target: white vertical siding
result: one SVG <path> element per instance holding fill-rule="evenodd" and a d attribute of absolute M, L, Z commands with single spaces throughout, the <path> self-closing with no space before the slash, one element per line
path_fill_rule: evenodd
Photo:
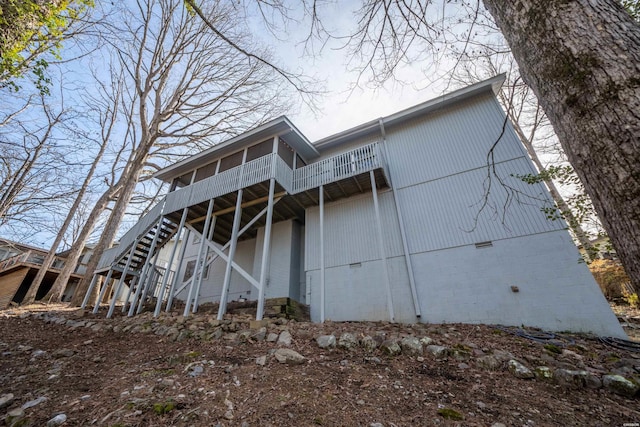
<path fill-rule="evenodd" d="M 219 257 L 210 265 L 208 277 L 202 281 L 200 296 L 200 302 L 216 302 L 220 300 L 225 271 L 226 262 Z M 231 281 L 229 291 L 229 301 L 233 301 L 241 296 L 250 299 L 257 299 L 257 290 L 244 278 L 238 273 L 232 270 Z M 250 273 L 253 267 L 256 239 L 249 240 L 238 242 L 234 261 L 238 264 L 246 271 Z M 181 271 L 180 271 L 178 288 L 182 286 L 182 281 L 187 262 L 191 261 L 196 259 L 198 244 L 193 244 L 190 238 L 186 251 Z M 177 295 L 177 299 L 187 299 L 188 287 L 184 291 Z"/>
<path fill-rule="evenodd" d="M 292 254 L 292 229 L 293 225 L 291 220 L 273 224 L 272 232 L 271 251 L 268 276 L 269 277 L 265 294 L 266 298 L 289 297 Z M 255 255 L 253 266 L 253 276 L 259 281 L 260 270 L 262 259 L 262 253 L 264 238 L 264 228 L 259 228 L 256 244 Z"/>
<path fill-rule="evenodd" d="M 492 175 L 489 190 L 487 178 L 487 168 L 476 169 L 429 182 L 411 186 L 398 191 L 411 253 L 421 252 L 477 243 L 482 241 L 502 239 L 562 229 L 566 226 L 562 221 L 549 221 L 541 210 L 545 199 L 551 204 L 542 185 L 528 185 L 510 174 L 530 173 L 530 162 L 525 159 L 517 159 L 496 165 L 496 171 L 503 183 L 498 182 L 498 178 Z"/>
<path fill-rule="evenodd" d="M 398 188 L 428 181 L 484 166 L 490 149 L 498 138 L 502 130 L 504 117 L 496 100 L 489 94 L 457 105 L 421 118 L 414 119 L 400 125 L 386 129 L 389 167 L 395 184 Z M 511 127 L 507 126 L 501 140 L 495 147 L 494 156 L 496 163 L 527 156 Z"/>
<path fill-rule="evenodd" d="M 372 194 L 368 194 L 325 205 L 325 264 L 329 267 L 380 259 L 375 214 L 373 203 Z M 391 257 L 403 254 L 402 243 L 400 236 L 397 216 L 393 200 L 393 194 L 389 190 L 379 194 L 379 202 L 380 206 L 386 257 Z M 319 209 L 315 207 L 306 210 L 307 221 L 305 229 L 305 270 L 319 269 Z"/>

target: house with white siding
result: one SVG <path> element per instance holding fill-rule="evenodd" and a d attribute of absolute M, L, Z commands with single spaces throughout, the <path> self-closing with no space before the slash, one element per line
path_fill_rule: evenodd
<path fill-rule="evenodd" d="M 141 311 L 146 298 L 156 298 L 155 315 L 170 308 L 177 298 L 185 303 L 184 316 L 196 311 L 203 302 L 219 302 L 218 318 L 222 318 L 229 300 L 257 300 L 256 320 L 262 319 L 265 299 L 287 297 L 310 306 L 311 320 L 451 323 L 455 322 L 531 326 L 553 331 L 567 330 L 626 337 L 578 252 L 562 221 L 548 221 L 541 209 L 553 202 L 542 184 L 528 185 L 516 176 L 537 172 L 495 96 L 505 77 L 498 76 L 312 143 L 284 116 L 159 171 L 154 177 L 170 184 L 169 194 L 121 238 L 119 245 L 105 252 L 91 286 L 103 275 L 102 296 L 110 289 L 130 303 L 121 308 L 131 316 Z M 113 297 L 108 316 L 116 308 Z M 165 261 L 157 262 L 161 251 Z"/>

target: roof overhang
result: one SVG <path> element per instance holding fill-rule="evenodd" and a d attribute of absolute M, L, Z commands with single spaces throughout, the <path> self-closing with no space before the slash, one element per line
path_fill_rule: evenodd
<path fill-rule="evenodd" d="M 306 160 L 310 160 L 319 156 L 319 152 L 310 142 L 291 122 L 287 117 L 282 116 L 235 137 L 225 141 L 210 148 L 160 170 L 152 176 L 167 182 L 171 180 L 206 164 L 215 158 L 219 158 L 239 150 L 252 143 L 257 143 L 269 138 L 277 136 L 281 136 L 286 142 L 290 146 L 302 157 Z"/>
<path fill-rule="evenodd" d="M 391 126 L 426 114 L 449 106 L 455 103 L 478 95 L 491 90 L 496 95 L 506 79 L 506 74 L 503 73 L 494 77 L 434 98 L 425 102 L 406 109 L 388 116 L 370 121 L 355 127 L 322 139 L 314 143 L 314 146 L 321 151 L 335 146 L 350 140 L 373 133 L 380 133 L 380 129 L 381 121 L 383 126 Z"/>

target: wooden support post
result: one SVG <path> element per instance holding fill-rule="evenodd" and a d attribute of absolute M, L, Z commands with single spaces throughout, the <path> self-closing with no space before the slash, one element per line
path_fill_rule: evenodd
<path fill-rule="evenodd" d="M 231 277 L 232 265 L 236 250 L 242 210 L 242 201 L 243 191 L 241 188 L 237 194 L 236 208 L 232 229 L 231 243 L 228 256 L 228 260 L 225 273 L 217 318 L 218 320 L 222 320 L 226 310 L 227 296 L 229 289 Z"/>
<path fill-rule="evenodd" d="M 376 183 L 374 171 L 370 171 L 370 177 L 377 225 L 378 233 L 379 250 L 382 263 L 386 280 L 387 305 L 389 314 L 390 321 L 394 322 L 395 320 L 391 287 L 387 261 L 385 253 L 381 219 L 380 215 Z"/>
<path fill-rule="evenodd" d="M 256 320 L 262 320 L 264 313 L 264 307 L 267 278 L 269 272 L 269 268 L 271 244 L 271 234 L 273 214 L 274 197 L 275 187 L 275 180 L 273 177 L 270 181 L 269 194 L 263 246 L 262 258 L 260 274 L 260 283 L 258 301 L 257 305 Z"/>

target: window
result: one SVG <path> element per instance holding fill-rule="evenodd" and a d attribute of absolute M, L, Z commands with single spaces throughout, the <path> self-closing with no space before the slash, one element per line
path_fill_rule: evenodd
<path fill-rule="evenodd" d="M 195 268 L 196 260 L 190 260 L 192 261 L 188 261 L 185 267 L 185 273 L 182 281 L 186 281 L 192 277 L 194 273 Z M 209 265 L 207 265 L 204 270 L 203 280 L 208 278 L 209 269 Z"/>
<path fill-rule="evenodd" d="M 196 176 L 194 182 L 197 182 L 212 176 L 215 175 L 216 168 L 217 164 L 217 161 L 214 162 L 197 169 L 196 174 Z"/>
<path fill-rule="evenodd" d="M 248 162 L 267 155 L 271 154 L 273 149 L 273 140 L 270 139 L 248 148 L 246 161 Z"/>
<path fill-rule="evenodd" d="M 220 164 L 219 173 L 225 171 L 242 164 L 243 155 L 243 151 L 241 151 L 230 155 L 220 160 Z"/>
<path fill-rule="evenodd" d="M 281 139 L 279 140 L 278 149 L 278 155 L 285 161 L 288 166 L 292 168 L 293 166 L 293 162 L 294 152 L 292 148 L 288 145 Z"/>

